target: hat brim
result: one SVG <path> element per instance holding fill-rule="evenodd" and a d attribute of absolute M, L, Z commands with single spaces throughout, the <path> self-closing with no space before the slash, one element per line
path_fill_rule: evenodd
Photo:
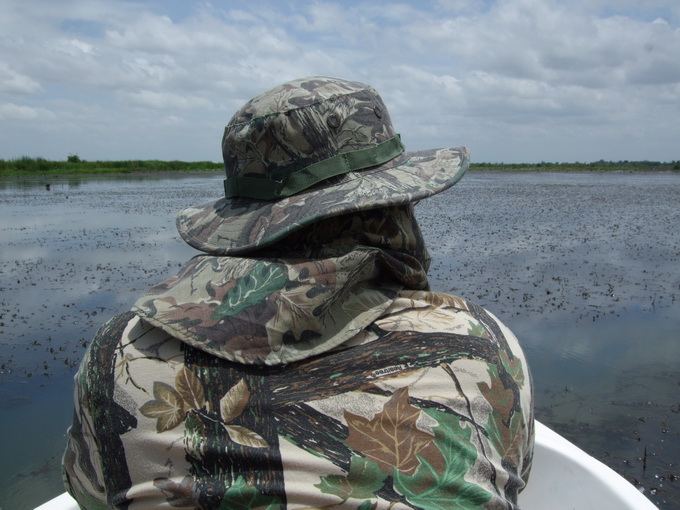
<path fill-rule="evenodd" d="M 423 199 L 438 193 L 452 186 L 460 180 L 469 167 L 469 152 L 464 146 L 405 153 L 382 165 L 337 176 L 289 197 L 277 200 L 259 200 L 241 197 L 223 198 L 182 210 L 177 217 L 177 228 L 183 239 L 190 245 L 204 252 L 217 255 L 239 255 L 276 242 L 292 232 L 322 219 L 356 211 L 404 204 Z"/>

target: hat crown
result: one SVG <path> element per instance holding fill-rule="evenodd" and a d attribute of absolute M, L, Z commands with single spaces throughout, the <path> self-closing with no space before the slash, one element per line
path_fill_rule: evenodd
<path fill-rule="evenodd" d="M 339 156 L 357 152 L 369 153 L 378 146 L 396 137 L 387 109 L 376 90 L 362 83 L 332 78 L 312 77 L 288 82 L 251 99 L 234 115 L 225 129 L 222 144 L 226 173 L 225 189 L 228 196 L 247 196 L 253 198 L 276 198 L 287 194 L 271 191 L 273 186 L 298 173 L 296 188 L 290 194 L 310 186 L 325 178 L 349 170 L 325 170 L 314 176 L 303 175 L 306 169 L 322 166 L 337 166 Z M 257 193 L 264 183 L 267 192 Z"/>

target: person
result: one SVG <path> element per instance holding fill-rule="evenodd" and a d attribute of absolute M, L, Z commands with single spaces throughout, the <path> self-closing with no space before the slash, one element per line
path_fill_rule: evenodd
<path fill-rule="evenodd" d="M 359 82 L 312 76 L 286 83 L 249 100 L 230 120 L 222 140 L 226 175 L 223 198 L 180 211 L 176 224 L 183 239 L 202 252 L 183 266 L 177 275 L 152 288 L 128 311 L 106 322 L 90 344 L 75 379 L 75 410 L 63 463 L 65 486 L 83 509 L 122 508 L 274 509 L 279 508 L 356 509 L 513 508 L 529 476 L 533 446 L 533 397 L 529 368 L 515 335 L 489 312 L 466 299 L 430 290 L 427 275 L 430 259 L 414 211 L 414 203 L 453 186 L 469 167 L 469 151 L 461 147 L 407 152 L 376 89 Z"/>

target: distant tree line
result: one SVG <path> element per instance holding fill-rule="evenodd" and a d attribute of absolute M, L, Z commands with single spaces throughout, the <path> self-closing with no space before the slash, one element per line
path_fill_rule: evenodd
<path fill-rule="evenodd" d="M 146 172 L 176 172 L 181 171 L 190 172 L 223 170 L 223 163 L 207 161 L 193 162 L 150 160 L 86 161 L 74 154 L 69 154 L 65 161 L 54 161 L 41 158 L 22 157 L 17 159 L 8 160 L 0 159 L 0 176 L 48 175 L 53 174 L 92 174 Z M 680 170 L 680 161 L 665 162 L 651 161 L 608 161 L 601 160 L 590 163 L 554 163 L 550 162 L 530 163 L 472 163 L 471 170 L 551 171 L 657 171 Z"/>
<path fill-rule="evenodd" d="M 95 161 L 86 161 L 71 153 L 64 161 L 54 161 L 41 158 L 35 158 L 23 157 L 11 160 L 0 159 L 0 176 L 4 175 L 8 176 L 58 174 L 89 174 L 112 173 L 150 172 L 204 171 L 223 170 L 223 163 L 218 163 L 207 161 L 194 162 L 147 160 Z"/>
<path fill-rule="evenodd" d="M 657 171 L 680 170 L 680 161 L 663 162 L 655 161 L 631 161 L 627 160 L 615 161 L 610 161 L 600 160 L 595 162 L 585 163 L 580 162 L 568 163 L 547 162 L 533 163 L 471 163 L 471 169 L 476 170 L 503 170 L 526 171 Z"/>

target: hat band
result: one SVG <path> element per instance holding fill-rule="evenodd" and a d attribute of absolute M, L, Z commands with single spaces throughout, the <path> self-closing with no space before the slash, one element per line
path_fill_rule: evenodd
<path fill-rule="evenodd" d="M 246 197 L 256 199 L 269 200 L 291 196 L 315 184 L 331 177 L 383 164 L 401 154 L 405 149 L 398 135 L 373 147 L 342 153 L 303 168 L 292 173 L 282 180 L 242 176 L 230 177 L 224 180 L 225 196 L 229 198 L 234 197 Z"/>

